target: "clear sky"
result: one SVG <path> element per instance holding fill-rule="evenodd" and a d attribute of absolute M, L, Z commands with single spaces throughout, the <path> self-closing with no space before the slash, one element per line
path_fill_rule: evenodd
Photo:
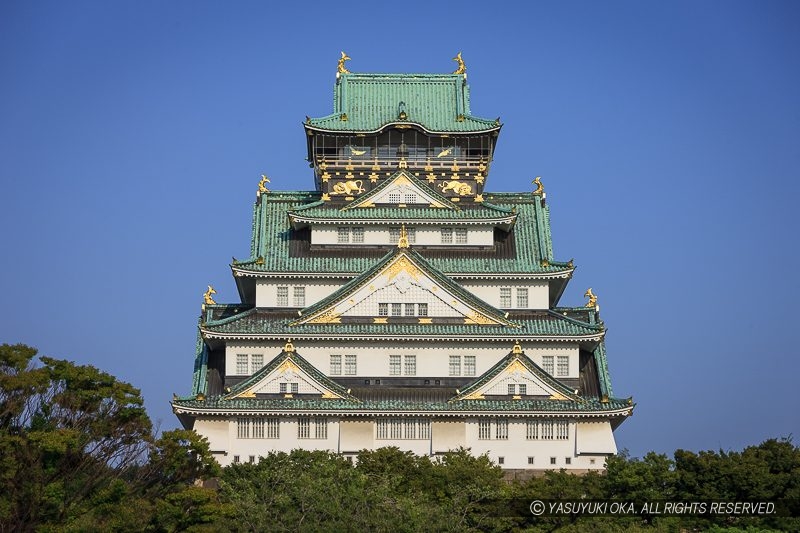
<path fill-rule="evenodd" d="M 464 51 L 475 114 L 504 122 L 487 190 L 530 191 L 532 177 L 541 174 L 548 194 L 556 258 L 574 259 L 578 268 L 561 304 L 582 305 L 585 288 L 594 287 L 608 328 L 607 344 L 614 394 L 635 397 L 637 412 L 617 430 L 618 445 L 636 455 L 685 449 L 738 449 L 771 437 L 800 436 L 796 311 L 800 303 L 798 198 L 800 171 L 800 3 L 791 1 L 381 2 L 21 1 L 0 1 L 0 295 L 0 342 L 25 342 L 50 355 L 95 365 L 141 388 L 151 415 L 165 430 L 179 425 L 168 405 L 172 393 L 189 393 L 198 315 L 206 284 L 214 284 L 219 302 L 237 301 L 229 261 L 248 256 L 253 201 L 260 173 L 269 174 L 273 190 L 313 189 L 301 121 L 332 112 L 332 91 L 340 49 L 349 53 L 351 72 L 452 72 L 454 54 Z"/>

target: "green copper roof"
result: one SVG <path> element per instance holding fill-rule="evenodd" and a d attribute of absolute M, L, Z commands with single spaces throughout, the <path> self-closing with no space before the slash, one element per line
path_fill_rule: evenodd
<path fill-rule="evenodd" d="M 265 335 L 296 339 L 306 335 L 311 336 L 379 336 L 383 337 L 406 336 L 418 336 L 427 337 L 438 336 L 495 337 L 562 337 L 569 338 L 601 335 L 605 331 L 601 325 L 590 325 L 547 311 L 539 313 L 533 318 L 514 319 L 514 325 L 487 325 L 452 323 L 444 324 L 422 324 L 414 322 L 390 322 L 385 324 L 361 323 L 293 324 L 296 318 L 288 318 L 267 310 L 254 308 L 231 317 L 220 320 L 206 322 L 200 327 L 204 333 L 228 335 Z"/>
<path fill-rule="evenodd" d="M 387 207 L 357 208 L 344 211 L 338 208 L 330 207 L 324 204 L 307 209 L 291 211 L 291 215 L 306 219 L 348 221 L 355 223 L 364 220 L 409 220 L 420 221 L 431 220 L 439 223 L 450 221 L 459 222 L 482 221 L 489 221 L 515 217 L 511 213 L 504 210 L 487 207 L 481 207 L 457 210 L 425 207 L 410 207 L 405 208 L 393 207 Z"/>
<path fill-rule="evenodd" d="M 334 88 L 334 112 L 330 115 L 306 121 L 306 128 L 325 131 L 350 132 L 376 132 L 389 124 L 417 124 L 429 132 L 440 133 L 464 133 L 492 131 L 501 128 L 499 120 L 482 119 L 471 115 L 469 89 L 464 75 L 448 74 L 377 74 L 350 73 L 339 75 Z"/>
<path fill-rule="evenodd" d="M 484 193 L 485 204 L 477 210 L 488 214 L 489 210 L 498 209 L 497 213 L 512 212 L 518 215 L 514 226 L 516 257 L 494 257 L 454 254 L 444 257 L 426 258 L 432 266 L 448 275 L 481 273 L 504 274 L 546 274 L 573 270 L 570 263 L 553 261 L 548 206 L 542 204 L 541 199 L 528 193 Z M 317 204 L 308 210 L 323 209 L 319 193 L 307 192 L 281 192 L 263 193 L 254 208 L 253 237 L 251 244 L 251 258 L 234 262 L 232 266 L 250 271 L 292 273 L 328 273 L 353 275 L 364 271 L 374 265 L 375 259 L 366 257 L 333 257 L 320 254 L 310 257 L 292 257 L 289 252 L 292 234 L 288 212 L 297 210 L 308 204 Z M 414 213 L 414 209 L 404 208 L 383 211 L 399 224 L 407 221 L 404 213 Z M 343 211 L 351 216 L 365 209 Z M 465 215 L 472 210 L 464 209 Z"/>
<path fill-rule="evenodd" d="M 326 411 L 335 413 L 380 411 L 394 413 L 434 414 L 442 412 L 507 412 L 527 414 L 562 412 L 566 414 L 575 412 L 592 413 L 608 413 L 622 416 L 624 413 L 610 413 L 624 409 L 633 409 L 631 400 L 612 398 L 607 402 L 591 399 L 586 401 L 556 400 L 543 398 L 512 400 L 505 399 L 491 400 L 476 400 L 449 402 L 415 402 L 399 400 L 369 401 L 356 402 L 349 400 L 310 398 L 243 398 L 228 400 L 223 397 L 211 397 L 204 400 L 190 399 L 176 399 L 172 401 L 174 407 L 208 410 L 250 410 L 254 411 L 275 410 L 295 411 L 300 410 Z"/>

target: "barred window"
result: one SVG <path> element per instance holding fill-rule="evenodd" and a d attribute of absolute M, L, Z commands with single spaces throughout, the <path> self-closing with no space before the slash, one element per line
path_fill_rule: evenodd
<path fill-rule="evenodd" d="M 417 306 L 418 312 L 418 316 L 427 316 L 428 314 L 428 304 L 426 303 L 419 303 Z"/>
<path fill-rule="evenodd" d="M 415 316 L 415 304 L 411 303 L 406 303 L 405 305 L 404 303 L 405 316 L 410 317 L 411 317 Z"/>
<path fill-rule="evenodd" d="M 252 438 L 261 439 L 265 438 L 265 420 L 262 418 L 252 419 Z"/>
<path fill-rule="evenodd" d="M 311 422 L 310 418 L 306 417 L 302 417 L 298 419 L 298 439 L 306 439 L 310 438 L 310 426 Z"/>
<path fill-rule="evenodd" d="M 412 376 L 416 375 L 416 355 L 407 355 L 404 359 L 404 372 L 406 376 Z"/>
<path fill-rule="evenodd" d="M 430 421 L 427 419 L 405 419 L 394 418 L 390 419 L 378 419 L 376 425 L 376 439 L 381 440 L 421 440 L 430 438 Z"/>
<path fill-rule="evenodd" d="M 508 395 L 515 395 L 515 392 L 516 388 L 515 384 L 508 384 Z"/>
<path fill-rule="evenodd" d="M 350 228 L 346 227 L 337 227 L 337 243 L 350 243 Z"/>
<path fill-rule="evenodd" d="M 391 203 L 400 203 L 401 199 L 401 193 L 398 191 L 391 191 L 388 196 L 390 204 Z"/>
<path fill-rule="evenodd" d="M 476 370 L 476 360 L 475 356 L 464 356 L 464 376 L 475 376 Z"/>
<path fill-rule="evenodd" d="M 417 197 L 416 193 L 410 192 L 408 192 L 404 194 L 404 202 L 414 204 L 412 203 L 417 203 Z"/>
<path fill-rule="evenodd" d="M 389 233 L 390 243 L 394 244 L 398 242 L 400 237 L 401 229 L 400 227 L 389 227 Z M 416 235 L 416 228 L 412 227 L 406 227 L 406 236 L 409 244 L 414 244 Z"/>
<path fill-rule="evenodd" d="M 455 244 L 467 244 L 467 228 L 455 228 Z"/>
<path fill-rule="evenodd" d="M 441 244 L 453 244 L 453 228 L 441 228 Z"/>
<path fill-rule="evenodd" d="M 245 354 L 237 354 L 236 359 L 236 373 L 239 375 L 246 375 L 248 372 L 248 356 Z"/>
<path fill-rule="evenodd" d="M 253 354 L 251 357 L 251 373 L 255 373 L 263 367 L 263 354 Z"/>
<path fill-rule="evenodd" d="M 315 426 L 315 439 L 327 439 L 328 435 L 328 422 L 327 418 L 314 418 Z"/>
<path fill-rule="evenodd" d="M 528 419 L 526 422 L 526 440 L 539 440 L 539 421 L 534 419 Z"/>
<path fill-rule="evenodd" d="M 279 391 L 284 394 L 289 393 L 296 394 L 299 390 L 299 384 L 296 382 L 284 382 L 279 384 Z"/>
<path fill-rule="evenodd" d="M 553 440 L 553 420 L 545 420 L 541 422 L 540 434 L 542 440 Z"/>
<path fill-rule="evenodd" d="M 478 428 L 479 432 L 478 438 L 481 440 L 489 440 L 491 433 L 491 425 L 490 420 L 480 420 Z"/>
<path fill-rule="evenodd" d="M 400 303 L 392 303 L 392 316 L 394 317 L 398 317 L 402 316 L 402 304 Z"/>
<path fill-rule="evenodd" d="M 517 288 L 517 307 L 523 309 L 528 308 L 528 288 Z"/>
<path fill-rule="evenodd" d="M 508 440 L 508 419 L 496 419 L 496 425 L 495 438 L 499 440 Z"/>
<path fill-rule="evenodd" d="M 389 368 L 390 372 L 389 372 L 391 376 L 397 376 L 401 374 L 401 355 L 389 355 Z"/>
<path fill-rule="evenodd" d="M 563 420 L 555 421 L 555 440 L 569 440 L 569 425 L 568 421 Z"/>
<path fill-rule="evenodd" d="M 388 303 L 379 303 L 378 312 L 379 316 L 388 316 Z"/>
<path fill-rule="evenodd" d="M 289 303 L 289 290 L 288 286 L 277 286 L 277 298 L 276 305 L 280 307 L 288 307 Z"/>
<path fill-rule="evenodd" d="M 340 376 L 342 372 L 342 360 L 341 355 L 330 355 L 330 375 L 335 376 Z"/>
<path fill-rule="evenodd" d="M 276 439 L 280 438 L 280 422 L 279 418 L 265 418 L 266 430 L 266 438 L 271 439 Z"/>
<path fill-rule="evenodd" d="M 237 421 L 237 438 L 242 439 L 251 439 L 278 438 L 277 434 L 278 422 L 278 418 L 239 418 Z"/>
<path fill-rule="evenodd" d="M 557 374 L 559 377 L 568 376 L 569 374 L 569 356 L 558 356 L 557 361 Z"/>
<path fill-rule="evenodd" d="M 542 367 L 548 374 L 553 375 L 554 373 L 554 357 L 546 355 L 542 357 Z"/>
<path fill-rule="evenodd" d="M 242 439 L 250 439 L 250 419 L 245 418 L 237 419 L 237 438 Z"/>
<path fill-rule="evenodd" d="M 520 394 L 522 396 L 527 394 L 527 385 L 523 383 L 518 385 L 519 392 L 519 396 Z"/>
<path fill-rule="evenodd" d="M 511 288 L 500 288 L 500 308 L 511 308 Z"/>
<path fill-rule="evenodd" d="M 352 235 L 352 243 L 364 243 L 364 227 L 354 227 L 351 229 Z"/>
<path fill-rule="evenodd" d="M 356 355 L 345 355 L 345 375 L 357 375 L 357 364 Z"/>
<path fill-rule="evenodd" d="M 449 376 L 461 376 L 461 357 L 456 355 L 456 356 L 451 355 L 449 358 Z"/>
<path fill-rule="evenodd" d="M 305 307 L 305 287 L 299 286 L 301 287 L 293 287 L 293 298 L 295 307 Z"/>

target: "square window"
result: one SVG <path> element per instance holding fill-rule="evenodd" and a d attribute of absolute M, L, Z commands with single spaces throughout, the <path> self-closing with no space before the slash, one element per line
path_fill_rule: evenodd
<path fill-rule="evenodd" d="M 350 228 L 346 227 L 337 227 L 337 243 L 350 243 Z"/>
<path fill-rule="evenodd" d="M 354 227 L 351 229 L 352 241 L 354 243 L 364 243 L 364 227 Z"/>
<path fill-rule="evenodd" d="M 406 317 L 411 317 L 415 316 L 415 304 L 411 303 L 405 303 L 404 306 L 405 313 L 404 313 Z"/>
<path fill-rule="evenodd" d="M 530 465 L 533 465 L 534 463 L 535 458 L 533 456 L 529 456 L 527 459 L 527 463 Z"/>
<path fill-rule="evenodd" d="M 388 303 L 379 303 L 378 306 L 378 315 L 381 316 L 388 316 Z"/>
<path fill-rule="evenodd" d="M 556 465 L 556 457 L 551 457 L 550 460 L 550 464 L 552 465 Z"/>
<path fill-rule="evenodd" d="M 500 308 L 511 308 L 511 288 L 500 288 Z"/>
<path fill-rule="evenodd" d="M 337 376 L 341 375 L 342 371 L 342 362 L 341 355 L 330 355 L 330 375 Z"/>
<path fill-rule="evenodd" d="M 288 389 L 288 384 L 285 382 L 279 384 L 279 392 L 283 394 L 286 394 Z"/>
<path fill-rule="evenodd" d="M 441 228 L 441 244 L 453 244 L 453 228 Z"/>
<path fill-rule="evenodd" d="M 289 303 L 289 290 L 288 286 L 277 286 L 277 294 L 276 305 L 280 307 L 288 307 Z"/>
<path fill-rule="evenodd" d="M 504 463 L 504 458 L 503 456 L 499 456 L 498 459 L 498 465 L 503 465 Z"/>
<path fill-rule="evenodd" d="M 476 360 L 475 356 L 464 356 L 464 376 L 475 376 L 476 368 Z"/>
<path fill-rule="evenodd" d="M 407 355 L 404 359 L 404 372 L 406 376 L 412 376 L 416 375 L 416 355 Z"/>
<path fill-rule="evenodd" d="M 404 196 L 404 201 L 405 203 L 410 204 L 417 203 L 417 196 L 416 194 L 412 192 L 413 193 L 405 193 Z"/>
<path fill-rule="evenodd" d="M 566 457 L 565 460 L 565 464 L 570 465 L 571 465 L 571 457 Z"/>
<path fill-rule="evenodd" d="M 467 228 L 455 228 L 455 244 L 467 244 Z"/>
<path fill-rule="evenodd" d="M 305 307 L 305 287 L 299 286 L 301 287 L 294 287 L 293 291 L 294 307 Z"/>
<path fill-rule="evenodd" d="M 240 456 L 238 455 L 234 455 L 233 458 L 233 463 L 237 463 L 236 464 L 240 463 Z"/>
<path fill-rule="evenodd" d="M 401 199 L 401 193 L 398 191 L 391 191 L 388 196 L 390 204 L 391 203 L 400 203 Z"/>
<path fill-rule="evenodd" d="M 426 303 L 418 303 L 417 306 L 418 312 L 418 316 L 425 317 L 423 316 L 428 316 L 428 304 Z"/>
<path fill-rule="evenodd" d="M 528 308 L 528 288 L 517 288 L 517 307 L 523 309 Z"/>
<path fill-rule="evenodd" d="M 389 355 L 389 367 L 390 372 L 388 373 L 392 376 L 399 376 L 401 373 L 401 355 Z"/>
<path fill-rule="evenodd" d="M 507 389 L 508 387 L 508 395 L 515 395 L 516 389 L 516 388 L 515 384 L 508 384 Z"/>
<path fill-rule="evenodd" d="M 357 375 L 357 366 L 356 355 L 345 355 L 345 375 Z"/>

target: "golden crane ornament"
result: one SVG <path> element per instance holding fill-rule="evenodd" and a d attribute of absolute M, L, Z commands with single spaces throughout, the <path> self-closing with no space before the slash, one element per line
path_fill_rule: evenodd
<path fill-rule="evenodd" d="M 349 74 L 350 72 L 345 66 L 345 62 L 351 59 L 344 51 L 341 51 L 341 57 L 338 61 L 337 73 L 342 74 Z"/>
<path fill-rule="evenodd" d="M 462 58 L 462 53 L 459 51 L 457 55 L 452 59 L 457 62 L 458 66 L 458 68 L 452 73 L 455 74 L 466 74 L 466 67 L 464 62 Z"/>

